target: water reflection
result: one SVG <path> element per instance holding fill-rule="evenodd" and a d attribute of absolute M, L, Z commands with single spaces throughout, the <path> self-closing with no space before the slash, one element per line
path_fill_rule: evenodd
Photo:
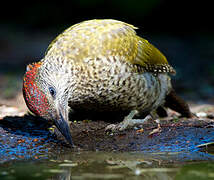
<path fill-rule="evenodd" d="M 176 152 L 170 153 L 162 152 L 152 153 L 132 152 L 126 153 L 88 152 L 74 152 L 67 154 L 62 154 L 52 157 L 48 160 L 25 162 L 21 162 L 19 161 L 14 163 L 10 162 L 0 165 L 0 180 L 26 180 L 30 179 L 49 180 L 63 180 L 102 179 L 131 179 L 135 180 L 142 179 L 154 179 L 158 180 L 182 179 L 184 175 L 190 176 L 204 176 L 205 172 L 207 172 L 206 168 L 200 168 L 203 164 L 195 165 L 192 160 L 203 160 L 204 156 L 200 156 L 202 152 Z M 214 170 L 214 165 L 210 164 L 206 177 L 214 176 L 211 170 Z M 194 173 L 188 173 L 194 171 Z"/>

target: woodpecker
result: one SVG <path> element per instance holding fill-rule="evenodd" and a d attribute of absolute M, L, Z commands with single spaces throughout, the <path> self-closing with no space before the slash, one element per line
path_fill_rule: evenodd
<path fill-rule="evenodd" d="M 47 120 L 53 122 L 71 145 L 73 144 L 70 129 L 68 123 L 68 114 L 70 110 L 94 111 L 101 112 L 107 111 L 114 112 L 126 111 L 131 113 L 119 124 L 119 130 L 126 129 L 129 123 L 134 123 L 133 116 L 152 112 L 164 104 L 166 96 L 171 92 L 172 88 L 170 74 L 175 74 L 175 70 L 168 62 L 165 56 L 155 47 L 145 39 L 137 35 L 134 26 L 117 20 L 107 19 L 103 20 L 90 20 L 79 23 L 72 26 L 67 29 L 52 41 L 47 50 L 43 59 L 27 66 L 27 70 L 24 76 L 23 85 L 23 93 L 25 101 L 29 109 L 35 114 L 42 117 Z"/>

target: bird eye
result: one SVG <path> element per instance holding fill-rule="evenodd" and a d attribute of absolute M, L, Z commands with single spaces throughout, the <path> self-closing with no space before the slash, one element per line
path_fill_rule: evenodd
<path fill-rule="evenodd" d="M 49 87 L 49 91 L 52 97 L 55 98 L 56 94 L 56 91 L 53 87 Z"/>

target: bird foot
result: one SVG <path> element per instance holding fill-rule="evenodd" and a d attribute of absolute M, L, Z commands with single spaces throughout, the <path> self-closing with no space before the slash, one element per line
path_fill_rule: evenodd
<path fill-rule="evenodd" d="M 108 125 L 105 129 L 107 131 L 114 131 L 112 132 L 118 131 L 122 131 L 127 129 L 131 127 L 133 127 L 137 125 L 141 125 L 143 124 L 150 119 L 152 119 L 151 115 L 146 116 L 144 119 L 133 119 L 133 117 L 139 113 L 137 110 L 133 110 L 128 114 L 129 115 L 125 117 L 123 121 L 118 124 L 112 124 Z"/>

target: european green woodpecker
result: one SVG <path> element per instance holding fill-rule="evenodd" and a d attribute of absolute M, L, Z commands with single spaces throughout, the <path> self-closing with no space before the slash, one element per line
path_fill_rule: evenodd
<path fill-rule="evenodd" d="M 24 76 L 23 89 L 24 98 L 29 109 L 35 114 L 53 122 L 70 144 L 73 144 L 68 121 L 68 116 L 69 110 L 95 111 L 100 112 L 107 111 L 118 112 L 122 111 L 131 112 L 130 119 L 136 115 L 154 111 L 160 106 L 164 104 L 164 99 L 171 90 L 171 82 L 169 74 L 174 74 L 175 70 L 169 65 L 165 56 L 156 48 L 146 40 L 136 35 L 135 29 L 137 28 L 129 24 L 115 20 L 108 19 L 104 20 L 91 20 L 82 22 L 74 25 L 67 29 L 56 38 L 49 46 L 43 59 L 40 61 L 27 66 L 27 70 Z M 126 128 L 127 118 L 120 124 L 120 130 Z"/>

